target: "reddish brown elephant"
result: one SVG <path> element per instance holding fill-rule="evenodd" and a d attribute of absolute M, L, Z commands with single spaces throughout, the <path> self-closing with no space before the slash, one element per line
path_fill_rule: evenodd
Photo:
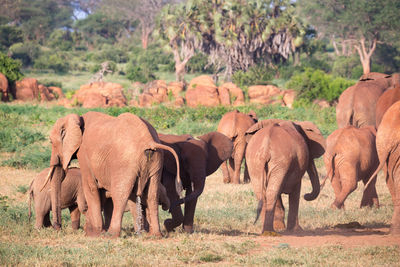
<path fill-rule="evenodd" d="M 370 179 L 366 185 L 367 189 L 370 183 L 375 183 L 377 173 L 383 168 L 385 179 L 393 201 L 394 209 L 391 225 L 391 233 L 393 234 L 400 235 L 400 160 L 400 100 L 390 107 L 385 113 L 377 131 L 376 140 L 376 147 L 379 161 L 379 165 L 375 172 L 372 174 Z"/>
<path fill-rule="evenodd" d="M 274 231 L 274 225 L 284 226 L 284 208 L 282 204 L 281 197 L 282 193 L 289 194 L 289 209 L 287 226 L 287 230 L 292 231 L 301 230 L 298 220 L 298 212 L 301 184 L 301 180 L 306 170 L 309 175 L 313 188 L 312 192 L 305 195 L 304 198 L 309 201 L 313 200 L 319 195 L 320 189 L 318 174 L 314 163 L 314 159 L 319 157 L 324 153 L 325 147 L 325 141 L 317 126 L 310 122 L 294 122 L 278 120 L 266 120 L 257 123 L 247 131 L 248 137 L 252 136 L 249 140 L 246 152 L 246 158 L 248 165 L 250 178 L 253 189 L 259 202 L 259 206 L 257 212 L 257 218 L 261 212 L 263 229 L 261 233 Z"/>
<path fill-rule="evenodd" d="M 81 171 L 83 188 L 88 207 L 85 228 L 86 234 L 90 236 L 97 236 L 103 231 L 103 221 L 101 213 L 101 203 L 99 190 L 103 189 L 110 192 L 114 208 L 108 232 L 113 237 L 119 236 L 121 228 L 122 218 L 128 199 L 135 195 L 139 202 L 147 187 L 147 202 L 149 210 L 150 226 L 150 234 L 157 236 L 161 235 L 158 218 L 158 193 L 163 163 L 163 149 L 171 152 L 179 166 L 178 157 L 173 149 L 160 143 L 157 133 L 153 127 L 146 121 L 130 113 L 124 113 L 115 118 L 111 116 L 97 112 L 88 112 L 82 116 L 71 114 L 57 120 L 50 133 L 50 138 L 52 145 L 52 153 L 50 163 L 51 169 L 48 176 L 51 181 L 51 200 L 54 217 L 54 227 L 58 230 L 61 226 L 61 211 L 60 206 L 61 184 L 72 158 L 78 158 Z M 181 182 L 177 173 L 177 181 Z"/>
<path fill-rule="evenodd" d="M 233 146 L 232 142 L 224 135 L 218 132 L 211 132 L 201 136 L 196 139 L 189 135 L 184 135 L 180 136 L 174 135 L 166 135 L 160 134 L 159 136 L 162 143 L 169 146 L 174 149 L 179 156 L 181 164 L 180 174 L 182 179 L 183 188 L 186 190 L 184 198 L 180 199 L 180 193 L 176 189 L 174 179 L 177 169 L 172 157 L 169 153 L 165 153 L 165 157 L 162 178 L 162 182 L 166 189 L 171 203 L 170 211 L 173 218 L 164 221 L 164 225 L 167 231 L 172 231 L 183 223 L 184 230 L 189 233 L 193 232 L 193 226 L 194 216 L 198 198 L 202 193 L 204 189 L 206 177 L 216 171 L 224 161 L 228 159 L 232 152 Z M 184 213 L 183 215 L 180 205 L 184 203 Z"/>
<path fill-rule="evenodd" d="M 227 136 L 233 143 L 234 148 L 232 154 L 229 159 L 229 167 L 227 161 L 224 161 L 221 166 L 223 173 L 223 179 L 224 183 L 240 184 L 240 171 L 242 163 L 245 153 L 246 146 L 245 133 L 251 126 L 257 122 L 256 114 L 252 111 L 248 114 L 241 113 L 237 110 L 226 113 L 223 117 L 222 117 L 218 125 L 218 129 L 217 131 Z M 245 164 L 244 181 L 245 183 L 250 181 L 249 180 L 247 168 L 247 164 Z"/>
<path fill-rule="evenodd" d="M 357 127 L 360 127 L 364 125 L 371 125 L 375 126 L 376 117 L 375 112 L 376 108 L 376 104 L 380 96 L 390 87 L 397 83 L 398 77 L 380 73 L 370 73 L 362 76 L 357 84 L 346 89 L 340 96 L 336 109 L 336 116 L 338 128 L 342 128 L 348 125 L 353 125 Z"/>
<path fill-rule="evenodd" d="M 85 213 L 87 209 L 87 204 L 84 195 L 81 179 L 81 174 L 79 168 L 69 168 L 67 174 L 61 184 L 61 209 L 68 208 L 70 210 L 72 229 L 78 229 L 80 225 L 80 217 L 81 213 Z M 36 219 L 35 227 L 38 228 L 51 226 L 50 218 L 51 202 L 51 188 L 48 184 L 41 190 L 50 168 L 47 168 L 40 172 L 39 174 L 32 182 L 29 189 L 29 218 L 31 215 L 31 199 L 33 199 Z"/>
<path fill-rule="evenodd" d="M 4 74 L 0 73 L 0 91 L 2 95 L 1 98 L 2 101 L 5 102 L 9 101 L 9 86 L 7 77 Z"/>
<path fill-rule="evenodd" d="M 335 200 L 330 207 L 335 208 L 344 208 L 344 203 L 349 194 L 357 188 L 357 182 L 361 180 L 366 184 L 370 176 L 376 169 L 379 163 L 375 145 L 376 132 L 374 126 L 368 126 L 360 128 L 353 126 L 347 126 L 333 132 L 326 140 L 326 150 L 324 155 L 324 159 L 327 175 L 322 184 L 324 184 L 326 179 L 330 179 L 335 195 Z M 360 207 L 369 206 L 379 207 L 378 197 L 375 186 L 375 182 L 372 182 L 364 192 L 361 202 Z"/>
<path fill-rule="evenodd" d="M 381 121 L 384 114 L 389 107 L 396 102 L 400 100 L 400 84 L 398 85 L 397 85 L 392 89 L 385 91 L 380 97 L 376 105 L 376 127 L 379 127 Z"/>

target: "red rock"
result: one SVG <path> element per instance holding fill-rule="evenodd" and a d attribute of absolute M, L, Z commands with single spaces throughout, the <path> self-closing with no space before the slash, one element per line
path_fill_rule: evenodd
<path fill-rule="evenodd" d="M 39 95 L 39 91 L 38 84 L 37 80 L 34 78 L 25 78 L 20 81 L 15 82 L 15 95 L 17 100 L 27 101 L 34 100 L 38 99 Z"/>
<path fill-rule="evenodd" d="M 220 104 L 220 101 L 217 88 L 213 81 L 211 77 L 206 75 L 202 75 L 193 79 L 190 83 L 187 90 L 186 95 L 186 99 L 187 105 L 191 107 L 195 107 L 199 105 L 206 106 L 216 106 Z"/>
<path fill-rule="evenodd" d="M 121 107 L 126 106 L 126 99 L 123 92 L 123 88 L 120 84 L 107 82 L 93 82 L 93 83 L 82 85 L 80 89 L 76 93 L 73 97 L 73 102 L 77 101 L 76 102 L 86 108 L 103 107 L 107 107 L 114 106 Z"/>

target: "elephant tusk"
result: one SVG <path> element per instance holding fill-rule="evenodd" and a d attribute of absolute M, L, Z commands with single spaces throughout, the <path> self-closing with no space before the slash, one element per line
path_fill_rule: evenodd
<path fill-rule="evenodd" d="M 40 190 L 41 193 L 42 191 L 47 184 L 50 179 L 51 178 L 55 168 L 55 166 L 53 165 L 50 170 L 43 185 Z"/>

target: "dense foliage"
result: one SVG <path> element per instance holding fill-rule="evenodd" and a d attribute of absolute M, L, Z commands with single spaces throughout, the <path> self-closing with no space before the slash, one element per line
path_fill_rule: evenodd
<path fill-rule="evenodd" d="M 7 78 L 9 82 L 10 83 L 11 83 L 20 79 L 23 75 L 20 70 L 21 66 L 20 62 L 8 57 L 4 54 L 0 52 L 0 73 L 3 73 Z"/>

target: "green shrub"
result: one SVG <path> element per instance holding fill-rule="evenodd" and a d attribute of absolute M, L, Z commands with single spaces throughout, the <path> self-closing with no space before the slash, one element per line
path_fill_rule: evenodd
<path fill-rule="evenodd" d="M 208 57 L 202 53 L 198 53 L 189 60 L 186 66 L 186 69 L 188 73 L 197 73 L 195 72 L 203 73 L 207 73 L 209 74 L 213 72 L 212 68 L 207 66 L 208 64 Z"/>
<path fill-rule="evenodd" d="M 361 67 L 360 61 L 359 57 L 355 56 L 349 56 L 351 57 L 345 56 L 339 56 L 341 57 L 337 57 L 333 64 L 332 71 L 332 75 L 335 76 L 339 77 L 352 78 L 354 79 L 355 77 L 353 75 L 354 68 L 358 68 Z M 357 78 L 361 76 L 361 75 L 357 77 L 356 78 Z"/>
<path fill-rule="evenodd" d="M 40 53 L 40 49 L 38 45 L 32 42 L 25 42 L 23 43 L 16 43 L 12 45 L 9 49 L 9 50 L 12 54 L 12 58 L 20 60 L 24 66 L 29 66 L 33 64 L 35 60 L 39 57 Z"/>
<path fill-rule="evenodd" d="M 21 66 L 21 62 L 14 60 L 6 55 L 0 52 L 0 73 L 3 73 L 7 78 L 10 83 L 12 83 L 15 81 L 19 80 L 23 75 L 20 71 Z"/>
<path fill-rule="evenodd" d="M 57 73 L 65 73 L 69 71 L 69 65 L 68 61 L 65 56 L 57 53 L 58 54 L 43 55 L 38 58 L 35 62 L 34 64 L 34 68 L 39 69 L 47 69 L 52 70 Z"/>
<path fill-rule="evenodd" d="M 88 59 L 93 61 L 100 62 L 109 61 L 113 61 L 117 63 L 125 63 L 129 60 L 127 53 L 124 51 L 118 48 L 112 47 L 114 46 L 107 44 L 102 45 L 102 49 L 96 52 L 89 53 L 87 56 Z"/>
<path fill-rule="evenodd" d="M 142 83 L 146 83 L 153 80 L 156 80 L 155 69 L 155 68 L 146 64 L 141 64 L 137 63 L 134 59 L 132 61 L 128 63 L 126 70 L 126 77 L 131 81 L 137 81 Z"/>
<path fill-rule="evenodd" d="M 316 99 L 324 99 L 330 102 L 336 100 L 345 89 L 354 84 L 354 81 L 350 81 L 340 77 L 334 78 L 321 70 L 317 70 L 310 68 L 306 68 L 304 72 L 300 74 L 295 75 L 290 79 L 286 85 L 286 87 L 296 90 L 298 93 L 297 100 L 304 104 L 309 103 Z"/>
<path fill-rule="evenodd" d="M 48 44 L 51 48 L 55 49 L 59 49 L 63 51 L 68 51 L 72 50 L 74 44 L 73 41 L 70 31 L 61 29 L 57 29 L 53 31 L 48 39 Z"/>
<path fill-rule="evenodd" d="M 271 82 L 277 72 L 276 69 L 270 67 L 260 66 L 254 66 L 249 68 L 246 72 L 240 70 L 235 72 L 232 77 L 232 81 L 241 88 L 248 86 L 255 85 L 271 84 L 273 82 Z"/>
<path fill-rule="evenodd" d="M 4 25 L 0 25 L 0 46 L 2 46 L 7 49 L 13 44 L 15 43 L 22 42 L 23 40 L 23 35 L 22 31 L 18 26 Z"/>

